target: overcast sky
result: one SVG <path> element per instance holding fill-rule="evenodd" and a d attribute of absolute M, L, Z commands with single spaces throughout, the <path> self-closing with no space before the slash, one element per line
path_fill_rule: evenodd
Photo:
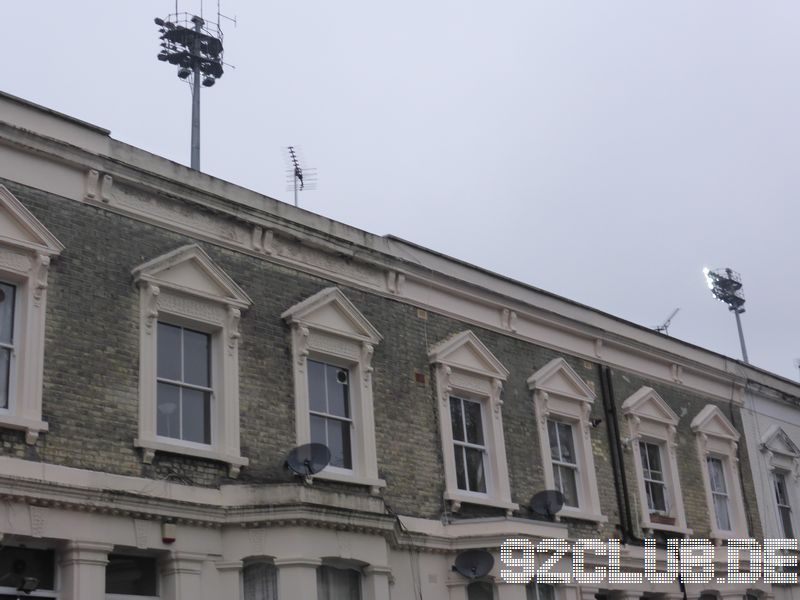
<path fill-rule="evenodd" d="M 706 289 L 701 268 L 731 267 L 742 274 L 747 301 L 743 322 L 751 363 L 795 380 L 800 347 L 798 240 L 800 173 L 800 3 L 793 1 L 686 0 L 577 2 L 414 0 L 393 3 L 362 0 L 223 1 L 222 13 L 237 17 L 237 26 L 224 20 L 226 73 L 216 86 L 202 93 L 202 171 L 288 202 L 283 148 L 291 143 L 302 148 L 308 166 L 318 169 L 318 189 L 301 194 L 302 207 L 377 234 L 393 234 L 651 328 L 678 309 L 669 335 L 739 359 L 740 353 L 734 318 Z M 189 159 L 190 91 L 176 76 L 176 68 L 156 60 L 160 40 L 152 18 L 174 12 L 174 0 L 3 1 L 3 66 L 0 89 L 106 128 L 118 139 L 185 164 Z M 200 0 L 179 0 L 181 11 L 199 11 Z M 216 1 L 205 1 L 204 14 L 216 20 Z"/>

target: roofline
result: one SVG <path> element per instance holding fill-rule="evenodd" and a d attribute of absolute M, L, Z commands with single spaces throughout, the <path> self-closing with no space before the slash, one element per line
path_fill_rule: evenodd
<path fill-rule="evenodd" d="M 11 101 L 24 106 L 35 109 L 50 115 L 67 121 L 75 125 L 89 129 L 94 132 L 106 136 L 110 136 L 111 132 L 109 130 L 93 124 L 49 108 L 0 90 L 0 98 Z"/>

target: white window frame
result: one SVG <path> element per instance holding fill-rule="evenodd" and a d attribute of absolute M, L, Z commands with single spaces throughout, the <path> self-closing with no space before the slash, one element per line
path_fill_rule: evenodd
<path fill-rule="evenodd" d="M 241 312 L 252 304 L 245 292 L 196 245 L 187 245 L 154 259 L 134 269 L 133 276 L 140 289 L 140 364 L 139 387 L 139 435 L 133 444 L 143 450 L 143 462 L 151 463 L 156 452 L 175 453 L 227 463 L 229 477 L 237 477 L 241 468 L 250 462 L 240 455 L 240 430 L 238 364 L 239 326 Z M 181 326 L 211 335 L 211 379 L 212 383 L 211 444 L 202 444 L 157 435 L 157 321 Z"/>
<path fill-rule="evenodd" d="M 25 431 L 25 441 L 32 445 L 36 443 L 40 433 L 48 431 L 48 425 L 42 418 L 44 339 L 49 265 L 52 259 L 60 254 L 64 248 L 63 244 L 14 197 L 8 189 L 0 184 L 0 214 L 6 234 L 0 236 L 0 280 L 16 286 L 15 327 L 15 348 L 13 353 L 9 385 L 9 407 L 0 410 L 0 427 Z"/>
<path fill-rule="evenodd" d="M 626 418 L 629 435 L 625 441 L 627 449 L 632 452 L 639 499 L 641 526 L 646 535 L 651 535 L 654 530 L 689 534 L 693 531 L 687 527 L 676 454 L 676 435 L 679 418 L 658 393 L 645 385 L 622 403 L 622 413 Z M 643 466 L 641 461 L 639 441 L 651 442 L 659 446 L 666 489 L 667 513 L 653 512 L 653 518 L 666 517 L 674 520 L 673 524 L 653 521 L 647 501 Z"/>
<path fill-rule="evenodd" d="M 590 417 L 595 397 L 594 391 L 572 368 L 563 357 L 559 357 L 550 361 L 528 378 L 527 383 L 533 394 L 535 417 L 540 444 L 546 489 L 556 489 L 555 476 L 547 426 L 549 420 L 569 424 L 572 428 L 576 460 L 576 484 L 578 496 L 578 507 L 564 506 L 555 519 L 566 517 L 601 523 L 608 521 L 601 511 L 592 447 Z"/>
<path fill-rule="evenodd" d="M 461 404 L 461 423 L 464 436 L 464 440 L 457 440 L 454 435 L 453 443 L 454 461 L 457 463 L 459 459 L 455 455 L 456 451 L 456 447 L 460 447 L 460 451 L 464 466 L 464 470 L 467 488 L 469 485 L 469 479 L 468 466 L 466 456 L 466 449 L 478 450 L 481 454 L 486 492 L 481 492 L 474 490 L 459 488 L 462 492 L 483 494 L 489 492 L 489 476 L 488 478 L 489 466 L 486 427 L 486 412 L 484 408 L 484 403 L 479 399 L 470 398 L 463 395 L 451 394 L 450 398 L 451 412 L 453 400 L 458 400 Z M 483 439 L 482 445 L 467 441 L 466 436 L 465 402 L 475 404 L 479 407 L 479 411 L 481 422 L 481 435 Z M 451 431 L 452 429 L 452 417 L 451 419 Z"/>
<path fill-rule="evenodd" d="M 575 442 L 574 429 L 572 423 L 558 419 L 551 418 L 547 420 L 548 430 L 548 440 L 552 448 L 552 442 L 550 438 L 549 424 L 553 424 L 556 437 L 556 443 L 557 447 L 561 447 L 562 434 L 560 433 L 559 426 L 564 426 L 569 428 L 569 434 L 574 452 L 574 462 L 567 462 L 561 457 L 560 459 L 552 456 L 552 449 L 551 450 L 551 468 L 553 472 L 554 480 L 554 485 L 553 489 L 559 490 L 565 497 L 565 505 L 569 508 L 580 508 L 581 504 L 581 486 L 577 452 L 575 449 Z M 575 485 L 575 490 L 577 506 L 571 506 L 566 504 L 566 494 L 564 494 L 563 477 L 561 474 L 566 468 L 572 475 Z M 560 474 L 556 478 L 556 473 Z M 563 485 L 558 485 L 560 481 Z"/>
<path fill-rule="evenodd" d="M 768 511 L 763 511 L 767 537 L 783 537 L 783 528 L 780 513 L 775 497 L 774 478 L 775 473 L 783 473 L 790 509 L 798 506 L 798 495 L 797 490 L 800 479 L 800 449 L 786 432 L 778 424 L 773 424 L 766 431 L 760 441 L 760 448 L 771 476 L 770 499 L 772 509 Z M 792 524 L 796 537 L 798 533 L 797 525 L 798 520 L 792 510 Z"/>
<path fill-rule="evenodd" d="M 662 487 L 665 506 L 663 510 L 650 507 L 648 501 L 648 509 L 651 514 L 660 514 L 669 515 L 670 510 L 668 486 L 664 467 L 665 461 L 664 459 L 665 451 L 663 444 L 645 439 L 639 439 L 638 444 L 639 459 L 642 460 L 642 445 L 645 445 L 645 454 L 648 458 L 647 470 L 642 463 L 642 478 L 644 483 L 645 495 L 645 501 L 648 497 L 647 490 L 648 483 L 651 487 L 654 485 Z M 651 475 L 653 471 L 646 446 L 650 446 L 655 447 L 658 453 L 661 479 L 656 479 L 647 476 L 648 471 Z"/>
<path fill-rule="evenodd" d="M 352 424 L 351 429 L 351 445 L 352 469 L 329 466 L 312 477 L 369 486 L 372 494 L 376 494 L 387 484 L 378 476 L 372 384 L 372 359 L 374 348 L 382 339 L 381 335 L 346 296 L 337 287 L 328 287 L 286 310 L 281 316 L 291 326 L 296 420 L 296 441 L 298 445 L 309 443 L 311 439 L 310 424 L 310 410 L 307 359 L 311 359 L 348 369 Z"/>
<path fill-rule="evenodd" d="M 723 500 L 729 524 L 732 525 L 731 510 L 731 501 L 729 487 L 725 465 L 725 458 L 713 455 L 706 456 L 706 463 L 709 479 L 709 488 L 712 498 L 712 503 L 714 507 L 714 514 L 718 529 L 724 529 L 719 525 L 720 515 L 717 511 L 718 506 L 717 499 L 722 498 Z M 714 489 L 714 484 L 711 477 L 711 464 L 715 461 L 719 463 L 722 477 L 723 490 Z"/>
<path fill-rule="evenodd" d="M 795 520 L 792 508 L 792 500 L 789 481 L 790 473 L 786 471 L 776 469 L 772 471 L 773 489 L 777 511 L 779 530 L 783 537 L 795 537 L 794 533 L 796 530 Z M 787 536 L 781 513 L 781 508 L 787 508 L 789 512 L 789 518 L 793 536 Z M 782 478 L 786 504 L 780 504 L 778 497 L 778 478 Z"/>
<path fill-rule="evenodd" d="M 511 499 L 502 420 L 502 408 L 501 390 L 509 372 L 478 338 L 472 331 L 464 331 L 448 338 L 435 345 L 429 353 L 429 359 L 435 368 L 440 430 L 444 461 L 445 481 L 444 497 L 454 512 L 459 511 L 463 503 L 491 506 L 505 509 L 508 516 L 520 507 Z M 449 399 L 453 396 L 481 403 L 486 450 L 485 461 L 486 493 L 472 492 L 459 489 L 457 480 Z"/>
<path fill-rule="evenodd" d="M 717 406 L 708 403 L 691 422 L 691 429 L 696 434 L 698 454 L 702 470 L 706 500 L 710 518 L 710 538 L 717 540 L 747 537 L 747 524 L 742 491 L 739 477 L 737 452 L 740 435 L 727 418 Z M 717 458 L 721 461 L 728 492 L 728 508 L 731 530 L 722 530 L 718 527 L 707 461 L 708 457 Z"/>

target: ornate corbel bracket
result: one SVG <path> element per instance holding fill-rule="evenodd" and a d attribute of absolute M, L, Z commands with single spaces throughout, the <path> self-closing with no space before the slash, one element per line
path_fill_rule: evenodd
<path fill-rule="evenodd" d="M 303 325 L 299 325 L 297 328 L 297 355 L 298 365 L 302 368 L 305 366 L 307 358 L 309 354 L 309 343 L 310 333 L 309 328 Z"/>
<path fill-rule="evenodd" d="M 227 310 L 228 328 L 228 349 L 229 355 L 233 356 L 241 336 L 240 329 L 241 311 L 237 308 L 229 305 Z"/>
<path fill-rule="evenodd" d="M 373 368 L 371 363 L 374 351 L 374 345 L 364 342 L 361 347 L 361 363 L 363 367 L 363 380 L 365 384 L 369 384 L 373 372 Z"/>
<path fill-rule="evenodd" d="M 41 301 L 47 287 L 47 281 L 50 262 L 50 257 L 39 252 L 36 257 L 33 276 L 33 300 L 36 307 L 41 306 Z"/>
<path fill-rule="evenodd" d="M 142 289 L 143 296 L 142 307 L 146 335 L 152 334 L 154 324 L 158 316 L 158 299 L 160 292 L 160 287 L 149 282 L 145 282 Z"/>

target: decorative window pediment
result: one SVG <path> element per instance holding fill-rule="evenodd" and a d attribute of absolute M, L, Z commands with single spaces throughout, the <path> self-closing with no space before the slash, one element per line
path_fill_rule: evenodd
<path fill-rule="evenodd" d="M 429 352 L 429 358 L 432 363 L 439 363 L 484 377 L 505 380 L 508 376 L 509 372 L 478 338 L 473 332 L 468 330 L 449 337 L 438 344 Z"/>
<path fill-rule="evenodd" d="M 694 432 L 738 442 L 740 435 L 718 407 L 714 405 L 707 405 L 698 413 L 691 423 L 691 428 Z"/>
<path fill-rule="evenodd" d="M 791 461 L 796 461 L 800 460 L 800 449 L 783 429 L 777 425 L 773 424 L 766 431 L 761 440 L 761 447 L 763 451 L 771 453 L 776 457 L 784 457 Z"/>
<path fill-rule="evenodd" d="M 248 296 L 224 271 L 214 264 L 205 252 L 198 245 L 187 245 L 152 260 L 134 269 L 133 274 L 136 281 L 141 281 L 196 297 L 201 297 L 220 302 L 239 308 L 245 308 L 253 304 Z"/>
<path fill-rule="evenodd" d="M 623 402 L 621 411 L 626 418 L 629 434 L 626 445 L 632 451 L 637 480 L 641 511 L 641 526 L 647 535 L 654 530 L 691 533 L 686 527 L 685 514 L 676 455 L 676 435 L 679 418 L 654 389 L 644 386 Z"/>
<path fill-rule="evenodd" d="M 2 368 L 8 375 L 0 408 L 0 426 L 26 431 L 26 443 L 35 444 L 41 431 L 48 431 L 48 425 L 42 419 L 43 360 L 47 281 L 50 260 L 64 249 L 63 244 L 13 196 L 8 189 L 0 184 L 0 282 L 5 286 L 0 308 L 5 314 L 3 329 L 0 333 L 0 359 L 3 363 Z"/>
<path fill-rule="evenodd" d="M 608 521 L 601 513 L 592 449 L 590 416 L 595 396 L 594 392 L 570 366 L 564 358 L 557 358 L 552 360 L 528 378 L 527 383 L 534 396 L 534 406 L 544 469 L 546 489 L 557 489 L 564 493 L 566 501 L 560 515 L 600 522 Z"/>
<path fill-rule="evenodd" d="M 557 358 L 552 360 L 528 378 L 527 382 L 530 389 L 539 390 L 563 397 L 577 400 L 591 404 L 596 397 L 594 392 L 586 383 L 569 365 L 564 358 Z"/>
<path fill-rule="evenodd" d="M 705 485 L 706 496 L 711 522 L 710 537 L 720 539 L 747 537 L 746 518 L 742 492 L 738 475 L 738 462 L 737 451 L 740 434 L 717 406 L 709 404 L 702 409 L 691 422 L 691 429 L 696 434 L 699 459 Z"/>
<path fill-rule="evenodd" d="M 666 403 L 656 391 L 649 387 L 642 387 L 624 402 L 622 406 L 623 413 L 670 426 L 677 425 L 679 418 L 671 408 Z"/>
<path fill-rule="evenodd" d="M 370 486 L 373 494 L 386 484 L 378 475 L 375 440 L 372 383 L 372 357 L 375 346 L 383 337 L 339 288 L 330 286 L 291 307 L 280 316 L 292 326 L 293 365 L 295 388 L 297 444 L 313 442 L 325 443 L 331 451 L 332 459 L 330 465 L 314 477 Z"/>
<path fill-rule="evenodd" d="M 443 447 L 445 478 L 445 499 L 451 502 L 454 511 L 458 511 L 463 502 L 499 507 L 510 513 L 519 507 L 511 501 L 502 419 L 502 385 L 509 372 L 472 331 L 464 331 L 445 339 L 434 346 L 429 353 L 429 360 L 435 365 L 440 429 Z"/>
<path fill-rule="evenodd" d="M 373 344 L 379 343 L 382 339 L 381 335 L 342 292 L 339 288 L 331 287 L 320 291 L 290 308 L 281 315 L 287 322 L 309 326 L 321 331 L 326 331 L 332 334 Z"/>
<path fill-rule="evenodd" d="M 198 245 L 186 245 L 145 263 L 131 271 L 140 289 L 140 413 L 139 436 L 135 441 L 136 446 L 142 448 L 144 462 L 151 462 L 156 451 L 182 454 L 226 462 L 231 477 L 236 477 L 241 467 L 248 464 L 248 459 L 240 456 L 238 363 L 239 325 L 242 310 L 250 306 L 252 300 Z"/>

